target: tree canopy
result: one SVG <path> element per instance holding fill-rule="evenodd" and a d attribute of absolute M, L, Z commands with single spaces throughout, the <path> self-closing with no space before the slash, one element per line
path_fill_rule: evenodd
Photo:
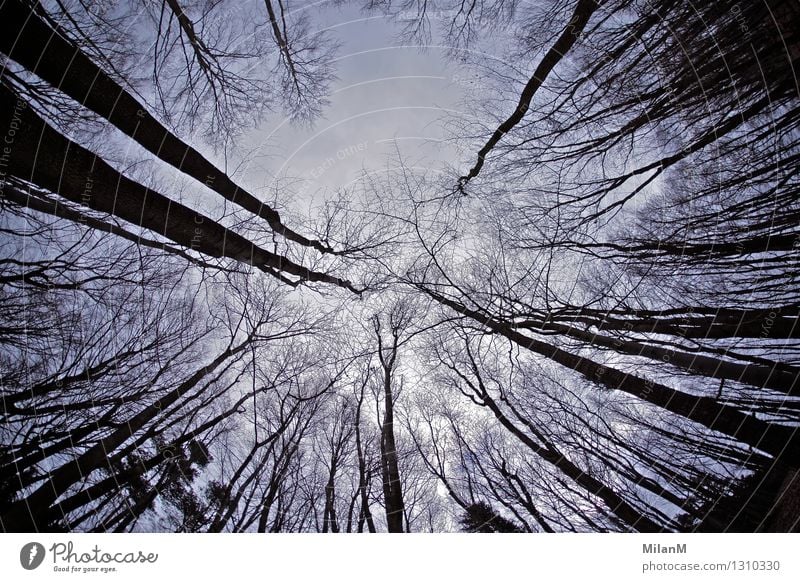
<path fill-rule="evenodd" d="M 51 1 L 5 0 L 0 8 L 0 330 L 0 531 L 373 532 L 800 531 L 800 82 L 800 4 L 776 0 L 697 2 L 673 0 L 418 1 L 316 4 L 209 0 Z M 454 145 L 453 159 L 421 165 L 401 152 L 314 199 L 275 176 L 256 183 L 239 173 L 254 135 L 288 157 L 295 139 L 264 131 L 264 119 L 278 119 L 297 134 L 322 119 L 337 94 L 345 34 L 330 20 L 340 9 L 388 21 L 401 42 L 440 49 L 464 106 L 439 118 L 442 144 Z"/>

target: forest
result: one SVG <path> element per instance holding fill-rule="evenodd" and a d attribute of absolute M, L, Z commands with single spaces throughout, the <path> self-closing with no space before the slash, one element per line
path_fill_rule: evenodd
<path fill-rule="evenodd" d="M 800 532 L 800 4 L 795 0 L 364 0 L 123 0 L 1 0 L 0 19 L 0 532 L 517 532 Z M 297 181 L 259 174 L 251 143 L 260 139 L 272 159 L 289 155 L 289 136 L 324 127 L 348 60 L 344 20 L 354 21 L 353 35 L 392 31 L 382 44 L 443 62 L 459 105 L 437 119 L 443 160 L 411 159 L 406 151 L 371 161 L 355 181 L 335 183 L 335 165 L 345 158 L 369 154 L 374 142 L 353 131 L 336 151 L 311 150 L 311 177 L 329 184 L 314 193 Z M 379 68 L 362 71 L 370 83 L 386 76 Z M 285 133 L 266 135 L 274 119 Z"/>

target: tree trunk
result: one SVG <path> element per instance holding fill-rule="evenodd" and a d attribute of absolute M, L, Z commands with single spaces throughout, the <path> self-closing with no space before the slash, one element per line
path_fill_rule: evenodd
<path fill-rule="evenodd" d="M 427 289 L 422 289 L 439 302 L 468 317 L 526 349 L 539 354 L 581 374 L 592 382 L 614 390 L 620 390 L 642 400 L 769 453 L 794 467 L 800 466 L 800 432 L 788 427 L 760 420 L 712 398 L 691 395 L 671 388 L 601 364 L 524 335 L 515 330 L 509 325 L 495 320 Z"/>

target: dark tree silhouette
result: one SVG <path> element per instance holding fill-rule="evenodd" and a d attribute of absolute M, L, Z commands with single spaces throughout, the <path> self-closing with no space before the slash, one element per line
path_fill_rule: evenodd
<path fill-rule="evenodd" d="M 523 531 L 512 522 L 495 512 L 490 505 L 484 502 L 480 502 L 471 505 L 466 508 L 460 522 L 464 531 L 471 533 L 520 533 Z"/>
<path fill-rule="evenodd" d="M 336 27 L 319 28 L 316 13 L 274 0 L 242 6 L 210 0 L 146 0 L 93 4 L 78 0 L 7 0 L 0 5 L 0 425 L 0 531 L 372 532 L 798 531 L 800 455 L 800 145 L 800 25 L 797 3 L 665 0 L 548 0 L 527 5 L 513 0 L 411 0 L 368 2 L 416 41 L 439 40 L 476 81 L 461 117 L 448 126 L 468 165 L 460 171 L 422 173 L 402 159 L 384 174 L 370 173 L 319 205 L 279 187 L 272 201 L 239 177 L 239 136 L 269 112 L 284 112 L 288 121 L 311 122 L 322 114 L 335 78 Z"/>

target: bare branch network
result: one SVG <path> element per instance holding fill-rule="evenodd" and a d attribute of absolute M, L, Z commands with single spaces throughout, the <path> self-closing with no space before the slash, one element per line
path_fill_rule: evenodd
<path fill-rule="evenodd" d="M 0 532 L 377 532 L 800 531 L 800 4 L 778 0 L 695 2 L 684 0 L 470 0 L 410 0 L 326 6 L 282 0 L 236 3 L 213 0 L 52 1 L 4 0 L 0 10 Z M 348 71 L 347 34 L 333 7 L 354 16 L 348 27 L 378 21 L 427 58 L 470 73 L 452 86 L 464 103 L 438 125 L 442 152 L 452 144 L 463 155 L 423 168 L 400 153 L 348 185 L 332 184 L 322 202 L 276 178 L 273 197 L 239 173 L 254 135 L 285 154 L 335 103 L 341 71 Z M 289 133 L 265 134 L 264 119 L 287 120 Z M 363 73 L 385 81 L 379 68 Z"/>

